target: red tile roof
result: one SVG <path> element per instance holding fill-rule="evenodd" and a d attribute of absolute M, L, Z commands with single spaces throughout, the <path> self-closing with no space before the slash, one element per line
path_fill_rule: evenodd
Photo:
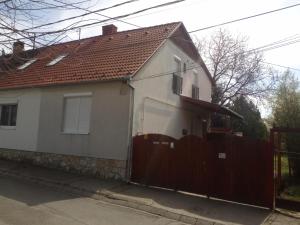
<path fill-rule="evenodd" d="M 135 73 L 155 51 L 161 44 L 181 23 L 170 23 L 151 27 L 119 32 L 112 35 L 105 35 L 54 45 L 34 50 L 23 52 L 22 57 L 27 58 L 37 58 L 38 60 L 23 70 L 15 69 L 26 61 L 20 57 L 16 60 L 10 56 L 0 57 L 0 68 L 2 71 L 0 74 L 0 89 L 45 86 L 61 84 L 70 84 L 82 82 L 86 82 L 119 79 L 125 78 Z M 45 66 L 51 61 L 60 55 L 65 53 L 69 54 L 63 60 L 52 66 Z"/>

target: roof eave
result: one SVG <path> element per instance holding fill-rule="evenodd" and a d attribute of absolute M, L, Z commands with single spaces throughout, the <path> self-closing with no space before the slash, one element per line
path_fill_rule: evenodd
<path fill-rule="evenodd" d="M 184 101 L 191 104 L 199 106 L 208 111 L 218 113 L 235 117 L 242 120 L 244 119 L 243 116 L 242 116 L 236 112 L 225 107 L 217 104 L 201 100 L 198 99 L 194 99 L 190 97 L 184 96 L 181 95 L 180 98 Z"/>
<path fill-rule="evenodd" d="M 63 86 L 80 85 L 85 84 L 102 83 L 120 81 L 128 81 L 131 79 L 131 75 L 124 75 L 126 76 L 121 76 L 119 77 L 106 79 L 96 80 L 85 80 L 73 82 L 68 82 L 58 83 L 48 84 L 30 85 L 25 85 L 21 86 L 19 85 L 16 87 L 9 87 L 1 88 L 0 86 L 0 91 L 13 90 L 25 89 L 36 88 L 52 87 Z"/>

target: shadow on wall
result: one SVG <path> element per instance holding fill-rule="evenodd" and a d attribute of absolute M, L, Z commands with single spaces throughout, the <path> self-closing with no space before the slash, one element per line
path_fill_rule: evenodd
<path fill-rule="evenodd" d="M 135 123 L 136 131 L 140 134 L 155 133 L 164 134 L 172 137 L 179 138 L 183 137 L 183 130 L 187 130 L 187 134 L 191 134 L 193 118 L 195 118 L 196 114 L 183 108 L 154 99 L 150 98 L 145 98 L 143 105 L 140 105 L 137 111 L 141 112 L 135 116 Z M 133 134 L 136 135 L 136 132 Z"/>

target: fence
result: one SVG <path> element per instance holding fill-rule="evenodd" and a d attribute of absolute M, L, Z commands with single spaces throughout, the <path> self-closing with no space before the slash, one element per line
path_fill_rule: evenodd
<path fill-rule="evenodd" d="M 277 127 L 271 129 L 270 141 L 275 151 L 275 167 L 276 189 L 276 205 L 277 207 L 300 211 L 300 146 L 300 128 L 291 128 Z"/>
<path fill-rule="evenodd" d="M 274 196 L 273 171 L 273 152 L 268 142 L 248 139 L 247 138 L 221 134 L 217 135 L 208 135 L 205 139 L 194 136 L 186 136 L 178 140 L 167 136 L 156 134 L 150 134 L 134 137 L 133 146 L 132 181 L 148 185 L 161 187 L 190 192 L 232 201 L 273 208 Z"/>

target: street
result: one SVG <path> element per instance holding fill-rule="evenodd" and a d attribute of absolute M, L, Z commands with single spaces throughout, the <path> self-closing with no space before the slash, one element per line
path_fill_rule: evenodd
<path fill-rule="evenodd" d="M 128 224 L 133 225 L 137 225 L 141 224 L 146 225 L 150 224 L 159 225 L 180 225 L 182 223 L 128 208 L 123 207 L 106 203 L 96 200 L 84 197 L 80 197 L 66 193 L 58 192 L 46 187 L 35 184 L 22 181 L 12 178 L 0 176 L 0 225 L 87 225 L 116 225 L 120 224 L 124 225 Z"/>

